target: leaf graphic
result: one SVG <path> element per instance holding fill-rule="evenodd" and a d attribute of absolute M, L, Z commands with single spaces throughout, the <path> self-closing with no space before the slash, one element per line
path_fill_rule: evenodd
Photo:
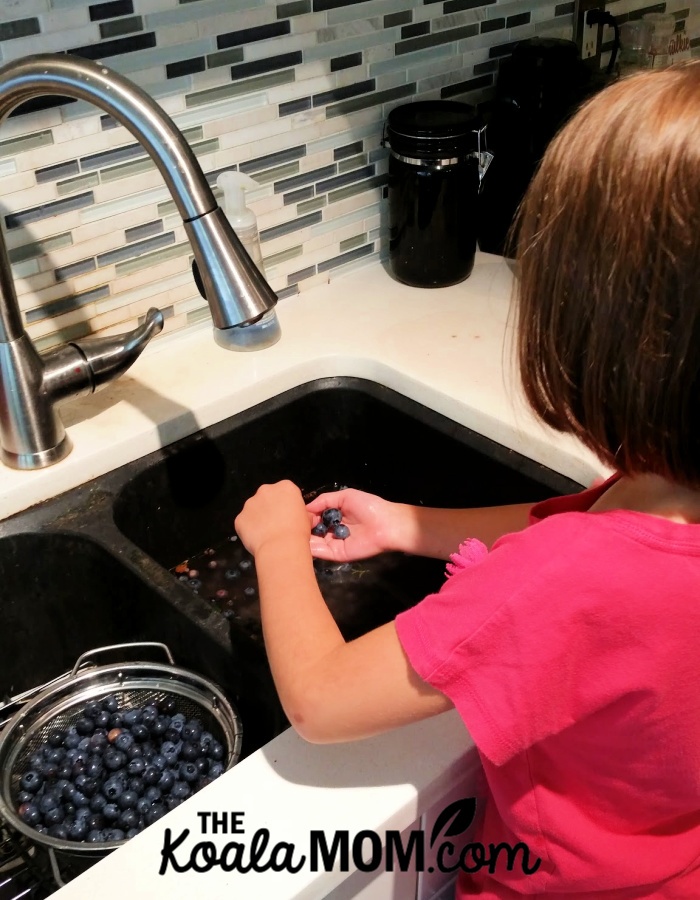
<path fill-rule="evenodd" d="M 450 837 L 458 835 L 466 831 L 473 822 L 476 811 L 476 798 L 461 798 L 447 806 L 439 815 L 434 824 L 431 835 L 430 846 L 432 847 L 444 828 L 444 837 Z"/>

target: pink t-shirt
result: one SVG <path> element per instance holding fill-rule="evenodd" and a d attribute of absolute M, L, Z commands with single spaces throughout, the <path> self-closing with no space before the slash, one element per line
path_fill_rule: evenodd
<path fill-rule="evenodd" d="M 491 791 L 480 832 L 473 840 L 488 844 L 524 842 L 541 864 L 534 874 L 523 874 L 520 855 L 509 873 L 505 854 L 499 856 L 494 873 L 460 874 L 456 896 L 500 900 L 535 897 L 574 900 L 700 900 L 700 528 L 632 511 L 585 512 L 609 483 L 581 494 L 545 501 L 533 507 L 528 529 L 499 538 L 489 553 L 477 542 L 466 542 L 444 587 L 395 619 L 399 638 L 417 674 L 452 700 L 478 748 Z"/>

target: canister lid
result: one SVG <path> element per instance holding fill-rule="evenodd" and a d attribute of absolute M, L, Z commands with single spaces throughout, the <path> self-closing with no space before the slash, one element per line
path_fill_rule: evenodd
<path fill-rule="evenodd" d="M 424 158 L 465 155 L 477 150 L 477 139 L 478 117 L 474 108 L 468 104 L 455 101 L 431 100 L 405 104 L 395 108 L 388 114 L 386 130 L 387 141 L 394 152 L 403 155 Z"/>

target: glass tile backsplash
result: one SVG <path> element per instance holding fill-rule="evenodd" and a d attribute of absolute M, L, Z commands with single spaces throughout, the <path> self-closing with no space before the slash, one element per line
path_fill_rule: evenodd
<path fill-rule="evenodd" d="M 0 0 L 0 60 L 4 63 L 36 52 L 68 52 L 99 60 L 128 77 L 153 95 L 185 134 L 211 185 L 223 170 L 238 169 L 259 181 L 248 202 L 258 217 L 267 276 L 281 300 L 329 278 L 333 272 L 379 258 L 386 248 L 383 196 L 388 166 L 380 135 L 388 112 L 396 105 L 418 99 L 457 99 L 476 104 L 489 101 L 500 61 L 518 40 L 532 35 L 571 38 L 574 3 L 537 0 L 479 2 L 475 0 L 296 0 L 289 2 L 210 0 Z M 209 315 L 191 280 L 189 247 L 183 228 L 156 167 L 126 129 L 87 103 L 47 96 L 21 106 L 4 122 L 0 136 L 0 212 L 21 305 L 29 331 L 41 350 L 92 332 L 111 332 L 131 328 L 152 304 L 164 309 L 167 332 L 201 321 Z M 636 0 L 609 0 L 608 10 L 624 18 L 657 9 L 672 12 L 691 37 L 699 32 L 700 0 L 674 0 L 653 4 Z"/>

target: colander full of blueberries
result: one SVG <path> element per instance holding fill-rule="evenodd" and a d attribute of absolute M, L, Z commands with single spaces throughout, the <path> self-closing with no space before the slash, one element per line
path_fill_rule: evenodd
<path fill-rule="evenodd" d="M 89 863 L 115 849 L 166 814 L 238 762 L 243 732 L 237 712 L 218 686 L 197 673 L 178 667 L 166 645 L 149 642 L 96 648 L 79 657 L 71 672 L 55 681 L 21 707 L 0 735 L 0 815 L 15 829 L 48 851 L 56 880 L 63 883 L 56 857 Z M 98 664 L 95 658 L 108 654 L 136 657 L 162 651 L 168 663 L 143 660 Z"/>

